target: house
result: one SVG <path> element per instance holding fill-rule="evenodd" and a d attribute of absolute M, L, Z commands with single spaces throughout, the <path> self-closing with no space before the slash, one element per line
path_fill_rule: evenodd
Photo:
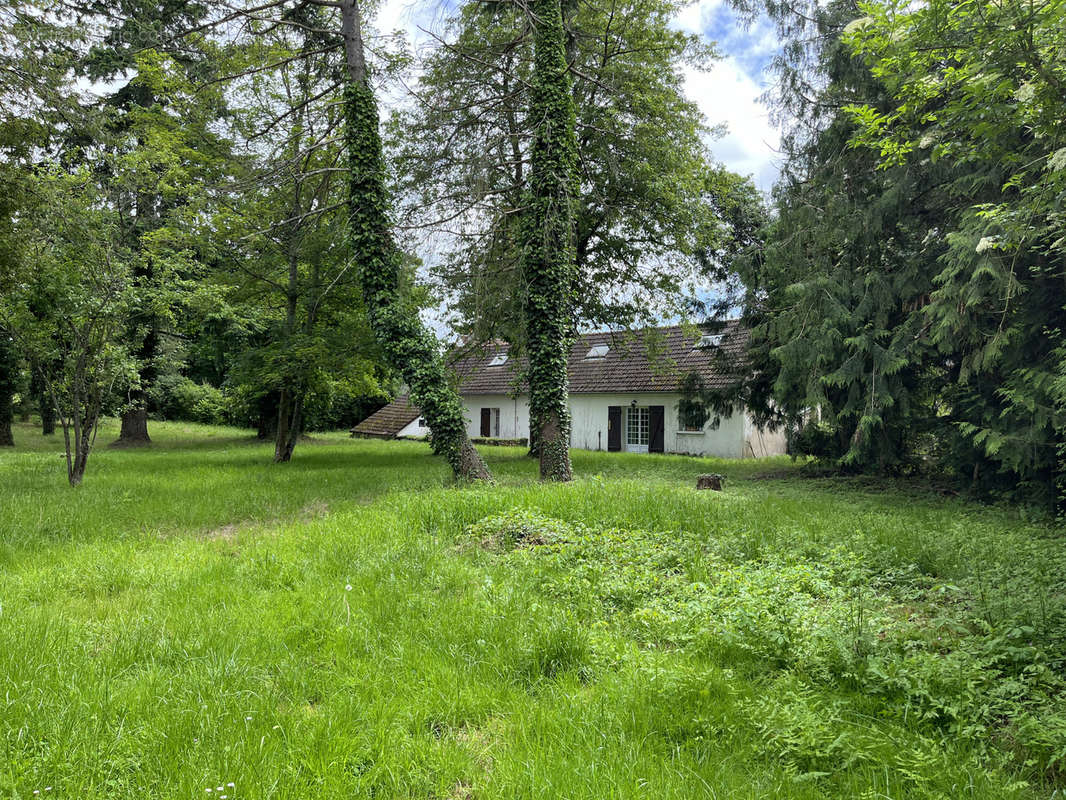
<path fill-rule="evenodd" d="M 571 350 L 568 367 L 571 415 L 571 447 L 578 449 L 617 451 L 682 453 L 730 458 L 751 458 L 786 453 L 785 433 L 759 429 L 743 409 L 735 409 L 731 415 L 716 418 L 682 391 L 685 380 L 697 376 L 706 387 L 722 388 L 732 381 L 726 363 L 737 363 L 746 345 L 747 333 L 737 323 L 730 323 L 720 334 L 708 335 L 690 327 L 674 326 L 631 332 L 602 332 L 581 335 Z M 512 357 L 506 344 L 498 343 L 479 347 L 457 357 L 452 365 L 464 406 L 470 438 L 515 439 L 529 437 L 528 391 L 521 379 L 526 360 Z M 354 427 L 352 435 L 382 438 L 426 436 L 428 428 L 404 396 Z"/>

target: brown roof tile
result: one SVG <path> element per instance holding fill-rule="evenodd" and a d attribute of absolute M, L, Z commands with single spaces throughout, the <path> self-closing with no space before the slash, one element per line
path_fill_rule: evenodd
<path fill-rule="evenodd" d="M 420 416 L 419 409 L 410 404 L 406 396 L 401 396 L 352 428 L 352 435 L 371 438 L 393 438 L 405 427 Z"/>
<path fill-rule="evenodd" d="M 674 326 L 630 332 L 601 332 L 581 335 L 571 350 L 569 361 L 569 389 L 570 393 L 675 392 L 686 375 L 696 371 L 710 388 L 724 388 L 737 379 L 719 361 L 722 350 L 735 363 L 741 357 L 747 342 L 747 331 L 735 322 L 729 322 L 723 330 L 717 346 L 696 348 L 702 333 L 691 327 Z M 463 355 L 452 365 L 459 378 L 460 394 L 505 394 L 525 390 L 524 381 L 517 380 L 527 366 L 526 358 L 510 359 L 502 366 L 488 366 L 495 355 L 508 353 L 508 346 L 501 344 L 490 344 Z M 602 358 L 588 358 L 589 351 L 596 345 L 606 345 L 608 349 Z"/>

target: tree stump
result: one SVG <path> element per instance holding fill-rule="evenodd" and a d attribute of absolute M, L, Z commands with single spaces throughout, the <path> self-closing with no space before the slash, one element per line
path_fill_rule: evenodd
<path fill-rule="evenodd" d="M 709 490 L 722 491 L 724 476 L 717 474 L 702 474 L 697 477 L 697 482 L 696 486 L 697 490 Z"/>

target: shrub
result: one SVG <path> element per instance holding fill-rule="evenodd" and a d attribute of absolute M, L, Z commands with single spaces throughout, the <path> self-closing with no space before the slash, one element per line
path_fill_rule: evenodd
<path fill-rule="evenodd" d="M 160 410 L 164 418 L 208 424 L 224 424 L 230 420 L 228 401 L 223 391 L 206 383 L 197 383 L 186 377 L 181 377 L 169 386 L 162 387 L 163 394 Z"/>

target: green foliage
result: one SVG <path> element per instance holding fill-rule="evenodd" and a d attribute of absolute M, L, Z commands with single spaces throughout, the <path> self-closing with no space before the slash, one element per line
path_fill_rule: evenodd
<path fill-rule="evenodd" d="M 13 236 L 18 245 L 18 259 L 4 265 L 9 290 L 0 295 L 0 323 L 16 337 L 20 351 L 36 368 L 63 427 L 70 484 L 80 484 L 94 442 L 98 420 L 104 408 L 114 401 L 114 387 L 124 385 L 136 374 L 137 362 L 130 356 L 123 339 L 122 323 L 135 301 L 133 260 L 118 236 L 119 220 L 115 208 L 107 203 L 107 190 L 87 168 L 69 172 L 54 164 L 34 176 L 32 199 L 22 207 Z"/>
<path fill-rule="evenodd" d="M 1017 496 L 1049 501 L 1063 482 L 1060 456 L 1066 437 L 1066 395 L 1062 391 L 1062 328 L 1058 321 L 1066 304 L 1061 280 L 1066 272 L 1066 219 L 1061 206 L 1066 184 L 1061 155 L 1066 144 L 1061 124 L 1066 83 L 1064 18 L 1066 6 L 1059 0 L 1038 3 L 1006 2 L 988 6 L 936 2 L 915 10 L 893 2 L 864 5 L 867 17 L 849 33 L 849 41 L 891 98 L 882 114 L 862 103 L 848 106 L 856 127 L 851 146 L 878 154 L 883 170 L 898 164 L 947 165 L 941 216 L 934 233 L 945 242 L 936 266 L 931 295 L 919 318 L 940 357 L 952 361 L 955 386 L 945 392 L 950 424 L 960 439 L 954 451 L 988 487 L 1008 487 Z"/>
<path fill-rule="evenodd" d="M 189 421 L 220 426 L 230 420 L 225 395 L 221 390 L 206 383 L 197 383 L 185 377 L 179 377 L 171 385 L 164 385 L 162 394 L 164 398 L 159 411 L 168 419 Z"/>
<path fill-rule="evenodd" d="M 658 311 L 682 308 L 695 256 L 716 232 L 706 197 L 707 182 L 724 171 L 715 168 L 704 142 L 709 132 L 697 107 L 684 93 L 686 69 L 709 70 L 715 56 L 703 37 L 680 33 L 673 21 L 683 4 L 670 0 L 628 0 L 609 4 L 563 3 L 577 135 L 578 189 L 573 200 L 575 287 L 573 301 L 577 318 L 590 327 L 655 321 Z M 542 119 L 531 112 L 534 91 L 535 40 L 543 26 L 530 24 L 530 8 L 504 3 L 463 3 L 444 24 L 447 46 L 434 49 L 422 63 L 417 92 L 426 101 L 394 114 L 387 126 L 389 151 L 399 185 L 400 221 L 447 232 L 436 273 L 453 304 L 456 327 L 482 341 L 504 338 L 516 344 L 526 343 L 523 311 L 527 289 L 521 272 L 524 239 L 520 219 L 532 166 L 534 139 Z"/>
<path fill-rule="evenodd" d="M 1044 505 L 1053 503 L 1061 475 L 1063 413 L 1060 315 L 1063 309 L 1062 184 L 1055 157 L 1062 147 L 1062 3 L 956 4 L 946 2 L 917 7 L 890 1 L 863 4 L 861 19 L 849 3 L 764 4 L 787 43 L 775 65 L 781 80 L 776 95 L 779 110 L 794 120 L 783 139 L 788 161 L 775 193 L 776 218 L 762 230 L 759 242 L 733 263 L 746 289 L 745 318 L 752 331 L 749 377 L 733 392 L 762 418 L 808 427 L 798 440 L 799 452 L 812 453 L 844 469 L 902 472 L 932 466 L 953 472 L 960 483 Z"/>

